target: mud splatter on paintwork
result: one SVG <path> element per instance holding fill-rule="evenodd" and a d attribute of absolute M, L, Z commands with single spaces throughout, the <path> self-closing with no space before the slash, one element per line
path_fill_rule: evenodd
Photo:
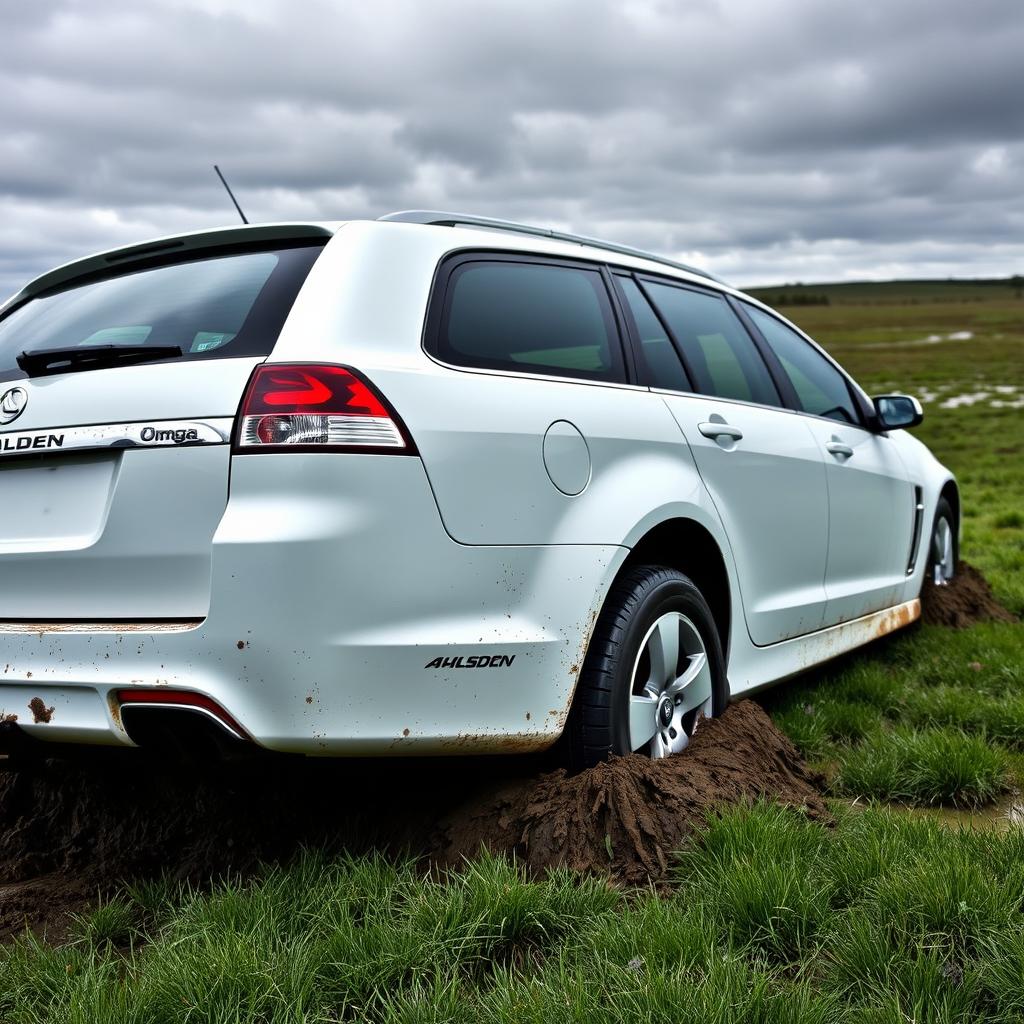
<path fill-rule="evenodd" d="M 32 698 L 29 703 L 28 708 L 32 712 L 34 724 L 50 724 L 55 710 L 53 706 L 47 707 L 45 703 L 39 696 Z"/>

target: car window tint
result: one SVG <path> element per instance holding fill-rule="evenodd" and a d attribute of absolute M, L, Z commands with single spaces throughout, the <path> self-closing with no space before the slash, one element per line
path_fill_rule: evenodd
<path fill-rule="evenodd" d="M 685 371 L 672 342 L 650 304 L 634 280 L 617 274 L 617 280 L 633 318 L 638 334 L 644 372 L 644 382 L 647 386 L 683 391 L 691 390 Z"/>
<path fill-rule="evenodd" d="M 644 287 L 681 346 L 698 390 L 705 394 L 769 405 L 780 405 L 780 398 L 761 356 L 743 325 L 722 296 L 645 280 Z"/>
<path fill-rule="evenodd" d="M 753 306 L 744 307 L 775 353 L 794 388 L 802 411 L 853 424 L 860 423 L 846 380 L 840 372 L 798 333 L 773 316 Z"/>
<path fill-rule="evenodd" d="M 438 348 L 442 359 L 459 365 L 614 381 L 625 380 L 619 341 L 604 280 L 598 271 L 565 266 L 504 261 L 475 261 L 459 264 L 450 277 L 448 307 L 441 326 Z"/>
<path fill-rule="evenodd" d="M 193 259 L 76 284 L 31 300 L 0 321 L 0 373 L 15 369 L 18 352 L 50 349 L 118 345 L 180 347 L 181 359 L 214 358 L 269 353 L 301 284 L 322 248 L 309 246 Z"/>

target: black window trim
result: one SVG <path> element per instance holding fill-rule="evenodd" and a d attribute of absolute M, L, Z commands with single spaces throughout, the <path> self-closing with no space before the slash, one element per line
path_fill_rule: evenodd
<path fill-rule="evenodd" d="M 623 318 L 626 328 L 626 334 L 636 367 L 638 381 L 653 390 L 685 394 L 698 394 L 694 389 L 694 378 L 677 340 L 634 273 L 617 267 L 610 267 L 610 276 L 615 294 L 623 312 Z M 652 379 L 644 380 L 649 376 L 647 363 L 643 352 L 639 329 L 628 300 L 623 292 L 619 283 L 621 279 L 628 279 L 635 284 L 664 332 L 680 362 L 680 368 L 687 385 L 687 390 L 683 392 L 654 383 Z"/>
<path fill-rule="evenodd" d="M 757 304 L 746 299 L 733 299 L 734 305 L 741 307 L 740 312 L 752 335 L 771 352 L 772 358 L 785 378 L 788 390 L 792 393 L 794 411 L 802 415 L 847 427 L 853 427 L 871 433 L 879 433 L 872 426 L 874 414 L 858 385 L 839 363 L 817 342 L 798 327 L 788 321 L 772 309 Z M 769 343 L 743 306 L 750 306 L 778 321 L 783 326 L 793 331 L 838 372 L 846 387 L 853 408 L 859 417 L 859 423 L 845 423 L 832 417 L 827 417 L 812 413 L 802 408 L 793 386 Z"/>
<path fill-rule="evenodd" d="M 615 282 L 611 268 L 606 264 L 599 264 L 601 273 L 613 312 L 619 344 L 623 357 L 623 363 L 628 383 L 642 385 L 641 376 L 641 365 L 636 348 L 633 342 L 632 319 L 627 304 L 623 301 Z"/>
<path fill-rule="evenodd" d="M 637 381 L 635 357 L 627 338 L 623 313 L 611 283 L 608 265 L 602 262 L 527 251 L 489 248 L 457 249 L 444 255 L 436 267 L 428 300 L 421 345 L 426 355 L 436 363 L 458 371 L 613 387 L 644 388 Z M 545 373 L 525 368 L 499 368 L 450 362 L 441 355 L 439 349 L 440 332 L 451 301 L 451 279 L 457 267 L 470 262 L 503 262 L 554 266 L 597 273 L 601 280 L 611 315 L 617 349 L 623 370 L 622 379 L 606 379 Z"/>
<path fill-rule="evenodd" d="M 644 296 L 654 311 L 671 341 L 682 363 L 686 376 L 694 390 L 688 393 L 707 399 L 722 401 L 735 401 L 762 408 L 789 411 L 800 411 L 795 405 L 795 394 L 786 378 L 786 386 L 780 386 L 779 375 L 784 375 L 772 352 L 766 353 L 762 340 L 752 334 L 745 318 L 737 314 L 733 298 L 728 292 L 675 278 L 643 272 L 632 272 Z M 704 295 L 711 295 L 721 298 L 736 316 L 739 323 L 748 336 L 778 394 L 780 405 L 732 398 L 696 390 L 697 377 L 685 354 L 683 347 L 663 317 L 644 285 L 645 278 L 656 284 L 667 284 Z"/>
<path fill-rule="evenodd" d="M 570 257 L 526 250 L 484 247 L 455 249 L 444 254 L 438 261 L 430 288 L 420 347 L 432 361 L 447 368 L 462 372 L 538 379 L 556 382 L 677 394 L 806 416 L 839 426 L 851 427 L 875 434 L 873 409 L 849 374 L 812 338 L 771 309 L 745 296 L 738 296 L 710 285 L 613 262 Z M 450 272 L 461 263 L 483 260 L 548 264 L 601 272 L 615 324 L 626 379 L 621 381 L 540 373 L 529 370 L 511 370 L 450 363 L 437 354 L 436 344 L 447 301 Z M 695 377 L 679 342 L 644 287 L 644 279 L 723 298 L 736 315 L 758 353 L 779 395 L 781 405 L 777 405 L 707 394 L 695 389 Z M 830 417 L 822 417 L 802 409 L 794 388 L 773 350 L 746 312 L 746 304 L 759 309 L 793 329 L 831 364 L 842 376 L 861 419 L 860 423 L 848 424 Z M 616 277 L 629 277 L 637 284 L 676 351 L 684 374 L 693 390 L 685 391 L 646 383 L 638 330 L 628 305 L 617 284 Z"/>
<path fill-rule="evenodd" d="M 729 295 L 727 300 L 761 355 L 775 384 L 781 400 L 788 409 L 795 412 L 801 412 L 799 399 L 794 386 L 775 352 L 742 307 L 742 303 L 733 296 Z"/>

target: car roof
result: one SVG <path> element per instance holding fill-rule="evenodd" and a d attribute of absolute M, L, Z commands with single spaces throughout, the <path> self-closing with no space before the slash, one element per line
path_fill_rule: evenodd
<path fill-rule="evenodd" d="M 737 294 L 737 290 L 704 271 L 673 259 L 631 247 L 552 229 L 470 215 L 438 211 L 413 210 L 388 214 L 363 224 L 417 226 L 436 234 L 444 248 L 449 248 L 448 240 L 455 241 L 458 249 L 487 235 L 493 247 L 563 256 L 567 254 L 637 270 L 665 274 Z M 313 221 L 236 225 L 165 236 L 75 259 L 34 278 L 0 307 L 1 314 L 37 295 L 59 288 L 75 280 L 106 273 L 150 259 L 250 243 L 328 239 L 349 221 Z"/>

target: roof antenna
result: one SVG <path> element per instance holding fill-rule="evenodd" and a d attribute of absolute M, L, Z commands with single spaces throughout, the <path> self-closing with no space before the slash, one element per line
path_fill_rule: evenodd
<path fill-rule="evenodd" d="M 216 173 L 232 201 L 243 223 L 248 224 L 249 222 L 244 214 L 233 193 L 224 176 L 217 165 L 213 165 Z"/>

